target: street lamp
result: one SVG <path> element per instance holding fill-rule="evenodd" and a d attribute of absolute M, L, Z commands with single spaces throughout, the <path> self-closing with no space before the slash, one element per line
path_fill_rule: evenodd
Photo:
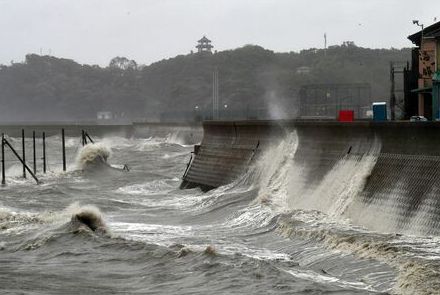
<path fill-rule="evenodd" d="M 423 40 L 424 34 L 424 24 L 422 24 L 418 21 L 420 20 L 415 20 L 411 21 L 414 22 L 412 23 L 418 26 L 421 27 L 421 37 L 420 48 L 422 49 Z"/>
<path fill-rule="evenodd" d="M 199 107 L 200 106 L 196 105 L 194 107 L 194 119 L 196 122 L 201 121 L 201 115 L 199 111 Z"/>

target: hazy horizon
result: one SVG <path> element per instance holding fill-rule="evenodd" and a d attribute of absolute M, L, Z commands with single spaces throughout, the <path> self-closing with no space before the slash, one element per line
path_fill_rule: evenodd
<path fill-rule="evenodd" d="M 114 56 L 124 56 L 141 64 L 148 64 L 195 50 L 196 40 L 205 35 L 213 41 L 214 49 L 221 51 L 241 47 L 247 44 L 254 44 L 276 52 L 299 51 L 303 49 L 324 47 L 324 33 L 327 33 L 328 45 L 338 45 L 345 41 L 354 41 L 358 46 L 370 48 L 402 48 L 413 46 L 406 36 L 418 31 L 419 27 L 412 24 L 412 19 L 417 19 L 426 26 L 431 25 L 437 16 L 432 11 L 440 11 L 440 2 L 432 0 L 426 1 L 423 7 L 409 1 L 390 0 L 386 2 L 377 0 L 362 2 L 346 0 L 325 1 L 321 0 L 306 3 L 302 1 L 230 0 L 217 1 L 189 0 L 185 1 L 171 0 L 124 1 L 116 0 L 103 1 L 36 0 L 31 2 L 23 0 L 0 0 L 0 36 L 5 45 L 0 48 L 0 65 L 23 61 L 26 54 L 33 53 L 72 59 L 83 64 L 97 64 L 105 67 Z M 313 6 L 313 15 L 306 13 Z"/>

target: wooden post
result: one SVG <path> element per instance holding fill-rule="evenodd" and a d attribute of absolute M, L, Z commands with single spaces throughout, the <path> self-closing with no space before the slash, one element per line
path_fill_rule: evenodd
<path fill-rule="evenodd" d="M 22 156 L 23 172 L 23 178 L 26 178 L 26 166 L 25 164 L 26 160 L 25 143 L 25 133 L 23 128 L 22 131 Z"/>
<path fill-rule="evenodd" d="M 87 138 L 91 143 L 95 143 L 94 142 L 87 132 L 85 130 L 85 140 L 87 145 Z"/>
<path fill-rule="evenodd" d="M 85 146 L 86 142 L 85 141 L 85 131 L 83 130 L 81 130 L 82 134 L 81 133 L 82 142 L 82 146 Z"/>
<path fill-rule="evenodd" d="M 65 144 L 65 132 L 63 127 L 62 132 L 62 153 L 63 167 L 63 171 L 66 171 L 66 161 Z"/>
<path fill-rule="evenodd" d="M 37 170 L 36 165 L 36 144 L 35 131 L 33 131 L 33 171 L 35 175 L 36 173 L 36 168 Z"/>
<path fill-rule="evenodd" d="M 2 185 L 4 185 L 6 184 L 5 179 L 5 162 L 4 145 L 5 147 L 4 138 L 4 133 L 2 133 L 1 148 L 1 153 L 2 159 L 1 157 L 2 165 Z"/>
<path fill-rule="evenodd" d="M 46 173 L 46 151 L 45 136 L 45 132 L 43 132 L 42 135 L 43 151 L 43 158 L 42 156 L 43 162 L 43 173 Z"/>
<path fill-rule="evenodd" d="M 35 180 L 37 183 L 38 185 L 39 183 L 39 181 L 37 177 L 33 174 L 31 170 L 26 164 L 20 157 L 16 150 L 13 147 L 7 140 L 3 140 L 6 145 L 8 145 L 8 146 L 20 162 L 22 163 L 25 168 L 29 173 Z"/>

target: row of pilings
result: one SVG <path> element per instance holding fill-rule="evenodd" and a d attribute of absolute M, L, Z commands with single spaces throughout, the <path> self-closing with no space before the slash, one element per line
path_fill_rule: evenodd
<path fill-rule="evenodd" d="M 5 153 L 7 149 L 13 154 L 17 161 L 21 163 L 23 171 L 22 178 L 27 178 L 27 172 L 39 185 L 40 181 L 37 176 L 37 155 L 36 132 L 32 130 L 32 169 L 28 164 L 26 158 L 26 143 L 25 130 L 21 129 L 21 153 L 6 137 L 4 133 L 2 133 L 1 144 L 1 167 L 2 176 L 1 181 L 2 185 L 6 185 L 6 160 Z M 46 131 L 41 133 L 42 166 L 43 166 L 42 172 L 46 175 L 47 169 L 46 138 Z M 62 170 L 67 171 L 66 156 L 65 131 L 63 127 L 61 130 L 61 140 L 62 162 Z M 83 146 L 89 143 L 94 143 L 94 142 L 86 130 L 81 130 L 81 142 Z"/>

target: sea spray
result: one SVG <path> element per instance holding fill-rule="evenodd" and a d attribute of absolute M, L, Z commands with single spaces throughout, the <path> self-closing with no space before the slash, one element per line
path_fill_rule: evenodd
<path fill-rule="evenodd" d="M 369 149 L 362 154 L 345 154 L 336 162 L 329 172 L 327 172 L 323 178 L 312 184 L 304 172 L 304 167 L 301 166 L 301 159 L 295 159 L 290 171 L 286 180 L 289 194 L 288 198 L 289 208 L 294 209 L 317 210 L 334 217 L 339 217 L 343 215 L 350 204 L 362 190 L 376 162 L 381 146 L 380 142 L 375 139 L 370 145 Z"/>
<path fill-rule="evenodd" d="M 286 184 L 288 176 L 298 144 L 298 138 L 296 132 L 292 132 L 276 146 L 274 146 L 266 151 L 258 161 L 254 168 L 255 179 L 259 185 L 258 200 L 263 203 L 269 203 L 281 211 L 287 210 L 287 201 L 288 193 Z"/>
<path fill-rule="evenodd" d="M 331 176 L 333 183 L 337 184 L 334 191 L 330 191 L 329 195 L 331 202 L 327 213 L 335 217 L 341 216 L 346 213 L 347 208 L 354 200 L 363 189 L 370 174 L 375 165 L 381 149 L 381 144 L 377 137 L 375 138 L 367 151 L 361 155 L 351 158 L 350 155 L 345 155 L 344 157 L 328 175 L 331 175 L 333 171 L 336 175 Z M 321 187 L 325 188 L 327 182 L 323 180 L 323 184 Z"/>
<path fill-rule="evenodd" d="M 20 228 L 27 226 L 31 224 L 41 224 L 49 222 L 49 217 L 50 213 L 46 212 L 42 213 L 42 214 L 26 212 L 18 212 L 4 208 L 0 208 L 0 230 L 10 230 L 8 231 L 16 230 L 20 230 Z"/>
<path fill-rule="evenodd" d="M 90 205 L 80 206 L 76 208 L 72 211 L 71 223 L 77 230 L 84 229 L 84 226 L 94 232 L 103 233 L 107 233 L 108 231 L 106 224 L 99 209 L 97 207 Z"/>
<path fill-rule="evenodd" d="M 77 158 L 76 162 L 79 169 L 83 170 L 92 167 L 98 167 L 104 165 L 108 166 L 107 161 L 111 153 L 109 148 L 102 144 L 99 143 L 95 144 L 89 144 L 83 147 L 80 151 Z"/>

